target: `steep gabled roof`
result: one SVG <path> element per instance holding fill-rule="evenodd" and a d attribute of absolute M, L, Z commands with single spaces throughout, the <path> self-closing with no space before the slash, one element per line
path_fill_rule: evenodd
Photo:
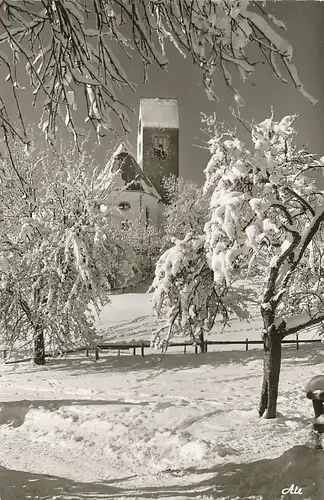
<path fill-rule="evenodd" d="M 101 190 L 104 197 L 116 188 L 120 189 L 120 179 L 128 191 L 140 191 L 154 197 L 160 201 L 162 198 L 148 177 L 141 169 L 132 155 L 128 153 L 127 149 L 124 143 L 121 143 L 112 155 L 104 168 L 97 176 L 94 184 L 96 189 Z M 119 169 L 120 171 L 114 180 L 114 177 Z"/>
<path fill-rule="evenodd" d="M 139 166 L 135 159 L 128 152 L 124 150 L 116 155 L 115 159 L 115 163 L 117 167 L 121 169 L 121 177 L 127 186 L 128 185 L 126 189 L 130 191 L 141 191 L 154 197 L 161 200 L 161 197 L 152 183 L 147 176 L 142 170 Z"/>

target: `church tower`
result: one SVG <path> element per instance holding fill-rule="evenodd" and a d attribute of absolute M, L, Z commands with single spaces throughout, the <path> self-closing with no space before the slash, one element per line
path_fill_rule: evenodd
<path fill-rule="evenodd" d="M 179 176 L 179 129 L 178 106 L 176 99 L 158 98 L 142 98 L 140 103 L 137 144 L 137 162 L 143 171 L 150 180 L 160 195 L 164 204 L 167 200 L 161 186 L 163 177 L 172 175 Z"/>

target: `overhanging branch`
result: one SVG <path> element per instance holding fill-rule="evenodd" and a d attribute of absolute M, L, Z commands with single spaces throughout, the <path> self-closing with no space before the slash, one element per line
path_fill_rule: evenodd
<path fill-rule="evenodd" d="M 282 338 L 284 338 L 291 334 L 295 334 L 305 329 L 309 328 L 318 324 L 324 321 L 324 313 L 320 312 L 312 316 L 308 313 L 304 313 L 294 318 L 294 324 L 297 320 L 299 322 L 289 328 L 289 320 L 287 329 L 287 321 L 285 321 L 286 327 L 283 334 L 282 333 Z"/>

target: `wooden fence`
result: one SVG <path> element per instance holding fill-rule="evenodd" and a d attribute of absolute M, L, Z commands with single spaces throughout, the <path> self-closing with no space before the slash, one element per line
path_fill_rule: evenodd
<path fill-rule="evenodd" d="M 123 351 L 132 351 L 133 356 L 139 352 L 141 356 L 145 356 L 145 349 L 152 349 L 149 341 L 143 341 L 141 342 L 119 343 L 102 343 L 92 348 L 88 347 L 82 347 L 61 352 L 56 356 L 74 354 L 84 352 L 88 358 L 89 354 L 94 354 L 95 359 L 98 360 L 100 356 L 100 351 L 117 351 L 118 356 Z M 263 345 L 263 340 L 249 340 L 247 337 L 245 340 L 229 341 L 224 340 L 219 341 L 207 340 L 203 342 L 203 345 L 192 341 L 172 342 L 168 343 L 168 350 L 173 347 L 183 347 L 183 353 L 186 354 L 188 347 L 193 347 L 196 354 L 208 352 L 208 346 L 219 345 L 217 346 L 234 345 L 241 345 L 245 346 L 245 351 L 249 351 L 249 346 L 254 345 Z M 297 334 L 295 339 L 287 339 L 282 341 L 282 344 L 295 344 L 298 351 L 301 343 L 320 343 L 321 339 L 299 339 Z M 25 362 L 31 361 L 31 357 L 22 359 L 8 360 L 7 359 L 6 364 Z M 8 351 L 4 350 L 2 352 L 2 356 L 5 360 L 7 357 Z M 55 354 L 47 353 L 45 357 L 55 357 Z"/>

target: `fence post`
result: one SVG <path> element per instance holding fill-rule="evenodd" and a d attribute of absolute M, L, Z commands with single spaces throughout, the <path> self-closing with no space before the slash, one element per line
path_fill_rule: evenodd
<path fill-rule="evenodd" d="M 118 351 L 118 356 L 120 356 L 120 349 L 118 347 L 117 353 Z"/>
<path fill-rule="evenodd" d="M 133 355 L 136 355 L 136 347 L 133 347 Z"/>
<path fill-rule="evenodd" d="M 208 345 L 207 341 L 205 341 L 204 348 L 204 352 L 207 353 L 208 349 Z"/>
<path fill-rule="evenodd" d="M 199 353 L 198 352 L 198 347 L 196 343 L 195 345 L 195 354 Z"/>
<path fill-rule="evenodd" d="M 89 357 L 89 351 L 87 347 L 86 350 L 86 357 Z"/>
<path fill-rule="evenodd" d="M 184 344 L 184 354 L 186 354 L 187 350 L 187 346 L 188 345 Z"/>
<path fill-rule="evenodd" d="M 141 356 L 144 357 L 144 342 L 142 342 L 141 345 Z"/>
<path fill-rule="evenodd" d="M 246 351 L 248 351 L 248 346 L 249 340 L 250 339 L 246 338 L 246 345 L 245 343 L 246 347 Z"/>
<path fill-rule="evenodd" d="M 95 348 L 95 359 L 96 361 L 99 360 L 99 350 L 97 346 Z"/>
<path fill-rule="evenodd" d="M 297 332 L 296 337 L 296 349 L 299 350 L 299 337 Z"/>

